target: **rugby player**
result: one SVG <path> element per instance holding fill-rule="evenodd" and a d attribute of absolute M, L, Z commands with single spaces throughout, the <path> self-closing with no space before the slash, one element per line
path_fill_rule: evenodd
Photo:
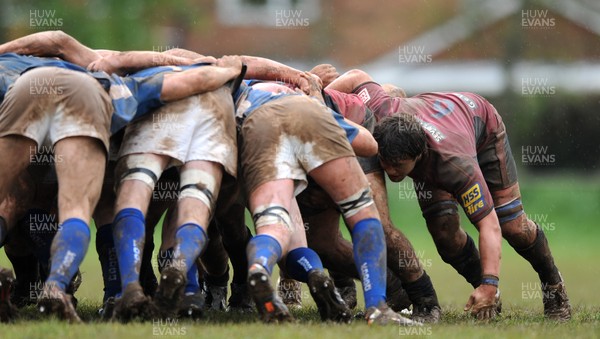
<path fill-rule="evenodd" d="M 238 118 L 241 122 L 241 157 L 244 180 L 257 235 L 250 240 L 247 249 L 249 264 L 248 281 L 250 292 L 264 321 L 286 321 L 293 318 L 270 284 L 270 275 L 275 264 L 285 255 L 287 273 L 296 280 L 307 282 L 312 292 L 312 276 L 328 282 L 317 285 L 328 289 L 323 294 L 329 297 L 335 292 L 331 278 L 318 276 L 323 267 L 318 255 L 307 247 L 295 248 L 290 236 L 296 232 L 298 222 L 290 215 L 298 212 L 294 197 L 305 188 L 308 174 L 324 188 L 341 209 L 352 235 L 354 246 L 355 262 L 363 283 L 368 323 L 394 323 L 410 325 L 414 323 L 389 309 L 385 303 L 386 265 L 384 236 L 376 209 L 366 180 L 355 157 L 355 152 L 360 155 L 374 155 L 374 144 L 368 131 L 345 123 L 342 117 L 312 98 L 286 93 L 287 87 L 281 86 L 280 93 L 267 92 L 250 87 L 241 88 L 235 97 Z M 312 88 L 309 93 L 321 92 Z"/>
<path fill-rule="evenodd" d="M 491 104 L 478 95 L 471 93 L 425 93 L 410 98 L 392 97 L 365 72 L 354 69 L 330 84 L 330 88 L 350 93 L 356 93 L 375 114 L 379 122 L 375 129 L 374 136 L 378 142 L 380 162 L 391 180 L 397 182 L 409 176 L 416 182 L 415 189 L 429 194 L 417 194 L 428 228 L 443 260 L 453 266 L 475 289 L 464 308 L 480 319 L 494 318 L 499 300 L 498 284 L 499 280 L 501 240 L 502 235 L 516 251 L 532 265 L 542 282 L 544 311 L 546 317 L 561 321 L 570 319 L 571 309 L 563 280 L 555 264 L 545 235 L 535 222 L 527 218 L 522 205 L 515 164 L 502 118 Z M 479 231 L 479 247 L 481 259 L 473 241 L 460 226 L 457 203 L 461 205 L 469 219 Z"/>

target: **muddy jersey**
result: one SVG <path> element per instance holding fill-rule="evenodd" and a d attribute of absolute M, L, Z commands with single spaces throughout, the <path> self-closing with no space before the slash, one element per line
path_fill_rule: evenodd
<path fill-rule="evenodd" d="M 406 128 L 422 128 L 426 133 L 428 140 L 428 153 L 409 175 L 415 182 L 423 182 L 434 187 L 450 192 L 462 206 L 470 220 L 475 223 L 487 215 L 495 207 L 485 178 L 480 166 L 481 159 L 477 158 L 481 150 L 490 148 L 498 139 L 499 135 L 505 136 L 503 123 L 495 108 L 479 95 L 463 92 L 442 92 L 426 93 L 408 98 L 390 98 L 377 83 L 365 83 L 353 90 L 375 114 L 378 120 L 399 112 L 417 115 L 420 126 L 410 126 Z"/>
<path fill-rule="evenodd" d="M 123 128 L 130 122 L 142 117 L 165 104 L 160 98 L 164 78 L 164 74 L 183 71 L 208 65 L 207 63 L 199 63 L 194 65 L 184 66 L 167 66 L 153 67 L 142 70 L 124 77 L 114 74 L 110 76 L 110 94 L 114 108 L 114 113 L 111 122 L 111 133 L 115 134 Z"/>
<path fill-rule="evenodd" d="M 258 108 L 267 103 L 275 100 L 289 96 L 296 96 L 302 94 L 274 93 L 253 88 L 247 84 L 253 84 L 253 80 L 245 80 L 237 91 L 233 96 L 236 112 L 236 117 L 239 125 Z M 344 117 L 339 113 L 329 109 L 330 112 L 339 126 L 343 129 L 349 142 L 352 143 L 354 139 L 359 133 L 358 129 L 344 121 Z"/>
<path fill-rule="evenodd" d="M 325 96 L 329 96 L 333 102 L 337 107 L 336 111 L 342 115 L 347 119 L 352 121 L 358 124 L 363 124 L 367 115 L 367 109 L 363 102 L 357 95 L 353 94 L 343 93 L 335 90 L 329 89 L 324 89 Z"/>
<path fill-rule="evenodd" d="M 0 54 L 0 102 L 2 102 L 6 93 L 11 85 L 12 85 L 21 74 L 31 69 L 39 67 L 55 67 L 73 70 L 87 73 L 86 69 L 74 64 L 62 60 L 51 58 L 44 58 L 20 55 L 13 53 L 7 53 L 3 54 Z M 98 76 L 97 79 L 105 88 L 108 85 L 106 77 L 102 77 Z"/>

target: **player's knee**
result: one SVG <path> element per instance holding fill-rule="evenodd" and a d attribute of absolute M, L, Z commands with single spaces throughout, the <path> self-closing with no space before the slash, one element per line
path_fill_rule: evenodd
<path fill-rule="evenodd" d="M 347 219 L 355 215 L 364 209 L 374 204 L 374 202 L 371 191 L 370 187 L 366 187 L 345 199 L 336 202 L 342 213 L 345 219 Z"/>
<path fill-rule="evenodd" d="M 188 198 L 196 199 L 202 202 L 207 208 L 211 215 L 215 205 L 218 186 L 217 180 L 209 173 L 205 171 L 197 169 L 188 169 L 181 172 L 180 177 L 180 192 L 179 199 Z"/>
<path fill-rule="evenodd" d="M 255 209 L 252 213 L 253 219 L 257 233 L 259 228 L 267 226 L 280 224 L 284 226 L 288 231 L 292 231 L 292 221 L 289 213 L 287 209 L 282 206 L 273 204 L 266 206 L 260 206 Z"/>
<path fill-rule="evenodd" d="M 520 198 L 517 198 L 512 201 L 500 206 L 495 207 L 495 210 L 501 225 L 506 224 L 512 221 L 521 219 L 524 214 L 524 210 Z"/>
<path fill-rule="evenodd" d="M 522 247 L 530 243 L 531 234 L 535 234 L 536 229 L 536 225 L 528 220 L 524 212 L 521 200 L 518 198 L 501 206 L 495 208 L 500 224 L 503 237 L 513 246 Z"/>

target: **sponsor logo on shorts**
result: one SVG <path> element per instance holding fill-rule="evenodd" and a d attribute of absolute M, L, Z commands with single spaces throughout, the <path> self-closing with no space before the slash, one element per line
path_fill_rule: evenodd
<path fill-rule="evenodd" d="M 367 89 L 365 88 L 364 88 L 357 94 L 359 97 L 363 102 L 363 103 L 367 103 L 371 98 Z"/>
<path fill-rule="evenodd" d="M 474 185 L 461 195 L 462 204 L 465 209 L 467 214 L 470 216 L 474 214 L 478 211 L 485 207 L 485 202 L 482 195 L 481 191 L 481 187 L 479 183 L 475 183 Z"/>

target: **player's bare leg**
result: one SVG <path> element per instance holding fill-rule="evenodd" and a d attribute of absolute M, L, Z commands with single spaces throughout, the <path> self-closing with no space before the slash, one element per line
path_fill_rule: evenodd
<path fill-rule="evenodd" d="M 208 228 L 220 187 L 223 174 L 223 166 L 219 163 L 208 161 L 190 161 L 183 165 L 180 172 L 180 193 L 175 221 L 177 228 L 175 235 L 175 243 L 171 265 L 162 271 L 158 290 L 155 296 L 155 303 L 163 317 L 170 317 L 179 311 L 181 303 L 185 295 L 191 296 L 199 293 L 196 262 L 206 245 Z"/>
<path fill-rule="evenodd" d="M 272 286 L 270 277 L 274 266 L 287 251 L 293 231 L 292 220 L 289 213 L 294 190 L 294 182 L 289 179 L 283 179 L 266 182 L 260 185 L 249 194 L 249 207 L 252 212 L 256 231 L 256 236 L 249 241 L 246 251 L 248 258 L 248 288 L 262 320 L 266 322 L 281 322 L 292 321 L 293 317 Z"/>
<path fill-rule="evenodd" d="M 555 264 L 548 242 L 542 229 L 533 221 L 527 218 L 522 206 L 519 185 L 516 184 L 508 188 L 492 192 L 496 211 L 500 220 L 502 235 L 517 252 L 530 263 L 534 270 L 538 273 L 541 283 L 543 295 L 544 315 L 549 319 L 561 321 L 568 321 L 571 317 L 571 308 L 562 277 Z"/>
<path fill-rule="evenodd" d="M 101 143 L 96 139 L 84 137 L 69 137 L 58 141 L 55 145 L 55 163 L 59 186 L 58 203 L 60 228 L 52 243 L 51 252 L 51 272 L 45 284 L 38 306 L 42 313 L 53 313 L 71 322 L 81 322 L 74 308 L 70 296 L 65 293 L 66 288 L 77 271 L 86 253 L 90 238 L 89 221 L 100 196 L 106 156 L 105 150 Z"/>
<path fill-rule="evenodd" d="M 137 317 L 150 318 L 154 316 L 154 310 L 151 306 L 150 300 L 145 295 L 140 283 L 140 272 L 146 236 L 145 218 L 155 184 L 169 162 L 170 157 L 154 154 L 133 154 L 120 158 L 117 164 L 116 173 L 117 180 L 120 180 L 115 207 L 116 214 L 113 223 L 113 236 L 120 270 L 122 296 L 116 302 L 113 318 L 123 321 L 128 321 Z"/>
<path fill-rule="evenodd" d="M 368 181 L 355 157 L 343 157 L 328 162 L 313 170 L 309 174 L 330 196 L 340 207 L 348 228 L 351 232 L 354 246 L 354 259 L 362 280 L 367 312 L 367 322 L 372 323 L 384 324 L 393 323 L 403 325 L 416 325 L 417 323 L 403 317 L 389 309 L 385 302 L 387 267 L 385 238 L 379 215 L 368 186 Z"/>

